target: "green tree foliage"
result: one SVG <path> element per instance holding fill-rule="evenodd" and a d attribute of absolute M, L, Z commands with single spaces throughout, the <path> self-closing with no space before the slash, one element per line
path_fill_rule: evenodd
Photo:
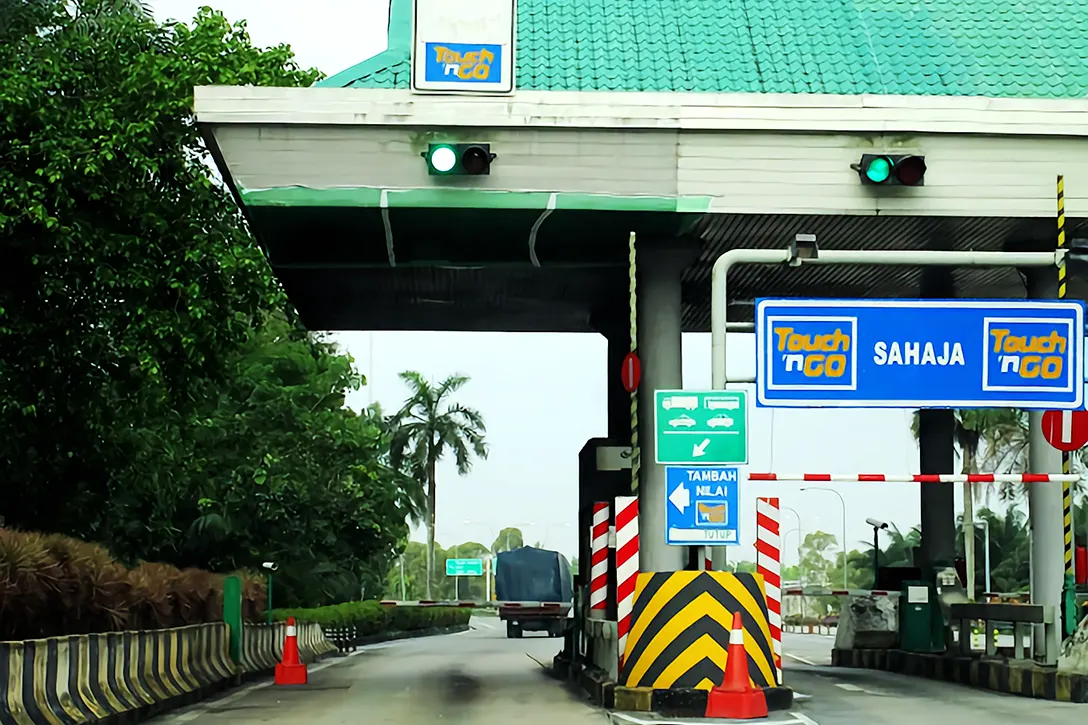
<path fill-rule="evenodd" d="M 837 539 L 834 535 L 819 531 L 807 533 L 800 548 L 800 566 L 806 584 L 824 586 L 836 583 L 830 578 L 834 565 L 827 555 L 828 551 L 838 545 Z"/>
<path fill-rule="evenodd" d="M 426 582 L 429 586 L 434 579 L 434 536 L 436 509 L 436 464 L 448 452 L 452 452 L 459 475 L 467 475 L 475 458 L 487 458 L 488 451 L 485 439 L 486 427 L 480 413 L 451 399 L 470 380 L 467 376 L 454 374 L 435 384 L 414 371 L 406 371 L 399 375 L 409 388 L 410 394 L 400 411 L 390 420 L 393 433 L 390 450 L 393 467 L 412 475 L 427 488 L 427 518 L 426 525 L 428 542 L 427 575 Z M 433 598 L 429 587 L 426 598 Z"/>
<path fill-rule="evenodd" d="M 520 529 L 513 527 L 508 527 L 501 530 L 496 537 L 491 548 L 492 552 L 496 554 L 507 551 L 511 551 L 525 546 L 523 535 Z"/>
<path fill-rule="evenodd" d="M 517 528 L 509 527 L 501 530 L 491 548 L 479 542 L 467 542 L 444 549 L 441 545 L 436 543 L 434 559 L 436 570 L 430 598 L 438 600 L 450 600 L 457 598 L 464 600 L 484 601 L 487 593 L 486 583 L 484 577 L 464 577 L 455 585 L 453 578 L 445 576 L 445 560 L 455 558 L 487 558 L 522 547 L 522 532 Z M 427 577 L 426 544 L 410 540 L 403 549 L 403 553 L 389 569 L 384 586 L 384 597 L 393 599 L 418 600 L 428 598 L 426 586 Z M 578 561 L 577 557 L 570 560 L 572 575 L 577 573 Z M 494 595 L 495 588 L 493 560 L 491 568 L 491 591 Z"/>
<path fill-rule="evenodd" d="M 277 560 L 277 603 L 315 605 L 381 588 L 397 544 L 408 536 L 404 516 L 412 510 L 410 481 L 387 461 L 393 431 L 377 414 L 356 415 L 343 408 L 344 393 L 364 383 L 347 357 L 299 326 L 231 197 L 215 180 L 191 111 L 194 85 L 310 85 L 320 74 L 297 68 L 289 48 L 254 49 L 242 23 L 230 25 L 222 15 L 204 8 L 191 24 L 158 25 L 136 3 L 123 0 L 36 0 L 0 4 L 0 280 L 0 457 L 4 462 L 0 516 L 10 526 L 66 533 L 105 544 L 126 563 L 148 560 L 227 571 Z"/>

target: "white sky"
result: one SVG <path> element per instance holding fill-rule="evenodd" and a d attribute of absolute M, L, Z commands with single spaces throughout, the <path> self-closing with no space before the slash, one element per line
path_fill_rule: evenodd
<path fill-rule="evenodd" d="M 459 399 L 485 415 L 492 454 L 461 480 L 449 462 L 439 468 L 437 540 L 446 547 L 472 539 L 489 545 L 503 526 L 521 526 L 529 543 L 538 541 L 571 555 L 576 553 L 577 454 L 589 438 L 606 435 L 605 374 L 605 339 L 596 335 L 421 333 L 355 333 L 335 335 L 371 383 L 348 403 L 357 409 L 374 399 L 388 411 L 400 406 L 406 391 L 396 374 L 410 368 L 436 379 L 458 371 L 473 378 Z M 909 473 L 917 471 L 917 447 L 909 431 L 911 411 L 785 410 L 756 409 L 751 413 L 751 470 L 848 473 L 865 472 Z M 246 19 L 253 43 L 262 46 L 290 43 L 302 67 L 318 67 L 330 76 L 385 49 L 388 0 L 206 0 L 154 0 L 157 19 L 190 19 L 201 5 L 212 4 L 233 20 Z M 920 519 L 917 484 L 832 484 L 845 500 L 848 547 L 860 549 L 871 536 L 866 516 L 893 522 L 905 531 Z M 799 484 L 749 484 L 742 489 L 742 545 L 730 551 L 730 559 L 754 559 L 754 500 L 757 495 L 777 495 L 798 514 L 803 531 L 823 530 L 842 538 L 843 514 L 839 501 L 831 492 L 799 491 Z M 710 346 L 708 333 L 684 337 L 684 388 L 710 387 Z M 730 338 L 730 369 L 740 372 L 755 366 L 752 335 L 737 335 Z M 791 512 L 783 511 L 784 563 L 796 563 L 797 522 Z"/>

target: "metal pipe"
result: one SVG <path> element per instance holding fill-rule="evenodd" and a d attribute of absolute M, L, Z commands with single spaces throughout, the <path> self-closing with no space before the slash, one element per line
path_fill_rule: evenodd
<path fill-rule="evenodd" d="M 984 590 L 987 594 L 991 592 L 990 562 L 990 556 L 989 545 L 990 541 L 989 530 L 989 524 L 988 520 L 974 521 L 974 527 L 982 527 L 984 530 Z M 973 561 L 970 565 L 973 567 Z"/>
<path fill-rule="evenodd" d="M 834 489 L 822 487 L 803 487 L 799 490 L 804 491 L 808 490 L 830 492 L 837 496 L 841 504 L 842 516 L 842 530 L 843 568 L 843 588 L 849 590 L 848 576 L 847 555 L 846 541 L 847 523 L 846 505 L 844 498 L 839 492 Z"/>
<path fill-rule="evenodd" d="M 866 265 L 1002 267 L 1035 267 L 1056 266 L 1065 257 L 1066 251 L 1040 252 L 952 251 L 928 250 L 820 250 L 816 259 L 791 258 L 789 249 L 731 249 L 718 257 L 712 268 L 711 324 L 712 342 L 712 389 L 725 389 L 728 381 L 726 353 L 726 333 L 729 328 L 727 278 L 731 267 L 741 264 L 773 264 L 788 263 L 798 266 L 811 264 L 822 265 L 849 264 Z"/>

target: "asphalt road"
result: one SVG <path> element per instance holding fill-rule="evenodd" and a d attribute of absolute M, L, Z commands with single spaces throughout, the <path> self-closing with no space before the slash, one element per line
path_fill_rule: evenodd
<path fill-rule="evenodd" d="M 497 618 L 475 618 L 470 631 L 460 634 L 372 645 L 347 658 L 330 659 L 310 668 L 310 684 L 301 688 L 276 687 L 265 681 L 229 692 L 217 698 L 152 720 L 157 725 L 254 725 L 267 722 L 282 725 L 500 725 L 610 725 L 648 725 L 681 722 L 639 713 L 609 714 L 588 704 L 586 699 L 547 675 L 540 663 L 548 664 L 561 645 L 559 640 L 528 634 L 522 640 L 508 640 Z M 1030 721 L 1034 725 L 1065 725 L 1088 712 L 1083 706 L 1032 700 L 884 672 L 829 667 L 832 636 L 786 634 L 785 682 L 800 695 L 793 711 L 773 714 L 768 725 L 916 725 L 927 721 L 965 725 L 1003 725 Z"/>
<path fill-rule="evenodd" d="M 1010 725 L 1023 722 L 1035 725 L 1065 725 L 1088 714 L 1084 705 L 1051 702 L 1001 694 L 959 685 L 879 671 L 830 667 L 830 653 L 835 637 L 816 635 L 786 634 L 783 641 L 785 683 L 798 692 L 811 697 L 801 699 L 795 708 L 795 715 L 822 725 L 916 725 L 927 722 L 961 725 Z"/>
<path fill-rule="evenodd" d="M 310 668 L 309 685 L 300 688 L 279 687 L 263 682 L 226 693 L 219 697 L 150 721 L 159 725 L 255 725 L 262 722 L 286 725 L 492 725 L 515 723 L 519 725 L 608 725 L 608 714 L 589 705 L 583 697 L 567 691 L 562 683 L 549 677 L 539 662 L 549 666 L 562 641 L 529 632 L 521 640 L 507 640 L 502 623 L 496 618 L 473 618 L 470 632 L 372 645 L 347 658 L 331 658 Z"/>

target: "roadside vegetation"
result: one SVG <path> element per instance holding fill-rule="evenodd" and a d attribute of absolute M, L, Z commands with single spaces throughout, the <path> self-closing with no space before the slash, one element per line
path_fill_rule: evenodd
<path fill-rule="evenodd" d="M 221 13 L 205 8 L 188 24 L 157 24 L 142 3 L 123 0 L 32 0 L 0 4 L 0 334 L 0 458 L 3 462 L 0 505 L 0 618 L 8 628 L 2 636 L 156 626 L 191 622 L 227 572 L 260 572 L 265 560 L 278 563 L 273 590 L 276 606 L 321 606 L 380 591 L 408 537 L 410 520 L 428 520 L 426 488 L 434 484 L 433 464 L 448 449 L 465 471 L 464 449 L 485 456 L 483 421 L 448 398 L 469 379 L 459 375 L 432 386 L 421 376 L 402 414 L 385 417 L 377 407 L 356 413 L 345 407 L 345 395 L 367 383 L 351 358 L 321 335 L 304 329 L 227 189 L 217 179 L 192 114 L 193 87 L 200 85 L 309 86 L 321 73 L 297 67 L 289 47 L 254 48 L 243 23 L 230 24 Z M 433 447 L 418 446 L 412 405 L 426 389 L 442 391 L 448 402 Z M 264 577 L 247 575 L 255 588 Z"/>

